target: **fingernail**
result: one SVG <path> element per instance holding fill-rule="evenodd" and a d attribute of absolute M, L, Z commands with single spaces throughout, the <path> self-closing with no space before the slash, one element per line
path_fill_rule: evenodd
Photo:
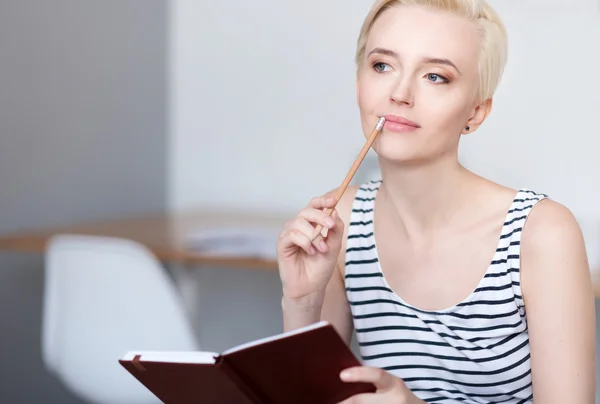
<path fill-rule="evenodd" d="M 341 379 L 346 380 L 352 379 L 351 378 L 351 372 L 347 371 L 342 371 L 340 375 Z"/>
<path fill-rule="evenodd" d="M 335 226 L 335 221 L 330 217 L 326 217 L 325 222 L 327 226 L 327 227 L 332 228 Z"/>
<path fill-rule="evenodd" d="M 320 247 L 321 251 L 325 252 L 325 250 L 326 252 L 328 247 L 327 244 L 323 241 L 321 241 L 320 243 Z"/>

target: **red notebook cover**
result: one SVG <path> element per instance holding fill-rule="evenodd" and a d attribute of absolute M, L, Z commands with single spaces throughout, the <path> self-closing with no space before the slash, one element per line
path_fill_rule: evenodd
<path fill-rule="evenodd" d="M 339 375 L 344 368 L 360 365 L 357 359 L 343 341 L 332 325 L 326 322 L 321 322 L 311 326 L 245 344 L 219 354 L 206 352 L 131 352 L 118 362 L 166 404 L 185 404 L 190 403 L 215 404 L 335 404 L 355 394 L 376 391 L 371 383 L 345 383 L 340 380 Z"/>

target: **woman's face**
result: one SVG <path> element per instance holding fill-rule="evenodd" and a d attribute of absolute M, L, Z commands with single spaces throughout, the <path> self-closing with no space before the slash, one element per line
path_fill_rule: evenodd
<path fill-rule="evenodd" d="M 373 147 L 380 157 L 399 163 L 412 163 L 433 160 L 445 155 L 456 155 L 460 134 L 464 132 L 467 125 L 473 130 L 484 120 L 487 113 L 486 108 L 475 105 L 475 98 L 478 85 L 478 61 L 480 45 L 475 24 L 467 20 L 448 13 L 420 6 L 395 6 L 382 13 L 371 29 L 366 46 L 364 59 L 358 71 L 357 84 L 358 101 L 363 129 L 366 137 L 371 133 L 380 116 L 388 116 L 386 122 Z"/>

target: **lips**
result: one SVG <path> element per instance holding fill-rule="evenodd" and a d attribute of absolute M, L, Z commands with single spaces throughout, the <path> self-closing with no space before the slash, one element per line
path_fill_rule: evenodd
<path fill-rule="evenodd" d="M 391 115 L 384 115 L 384 117 L 386 121 L 386 123 L 389 122 L 403 125 L 407 126 L 411 126 L 415 128 L 420 128 L 420 125 L 401 116 Z"/>
<path fill-rule="evenodd" d="M 412 132 L 417 130 L 421 127 L 416 123 L 403 117 L 394 115 L 384 115 L 385 120 L 384 129 L 393 132 Z"/>

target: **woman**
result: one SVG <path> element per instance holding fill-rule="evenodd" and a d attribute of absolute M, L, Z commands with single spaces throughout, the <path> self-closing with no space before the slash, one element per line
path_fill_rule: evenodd
<path fill-rule="evenodd" d="M 424 402 L 509 403 L 594 403 L 595 386 L 595 330 L 594 299 L 581 232 L 570 210 L 542 194 L 526 189 L 512 190 L 483 178 L 461 167 L 457 157 L 459 137 L 475 132 L 491 112 L 492 98 L 505 66 L 507 34 L 498 16 L 483 0 L 384 0 L 376 3 L 364 23 L 357 49 L 357 94 L 364 134 L 368 135 L 382 115 L 387 121 L 373 147 L 378 155 L 383 180 L 347 189 L 330 218 L 322 211 L 336 203 L 332 193 L 314 200 L 283 228 L 278 241 L 278 259 L 283 289 L 282 306 L 286 331 L 322 320 L 330 320 L 348 344 L 355 329 L 364 364 L 339 375 L 347 382 L 367 381 L 376 384 L 377 393 L 352 396 L 346 403 L 420 403 Z M 326 232 L 311 242 L 317 224 L 325 226 Z"/>

